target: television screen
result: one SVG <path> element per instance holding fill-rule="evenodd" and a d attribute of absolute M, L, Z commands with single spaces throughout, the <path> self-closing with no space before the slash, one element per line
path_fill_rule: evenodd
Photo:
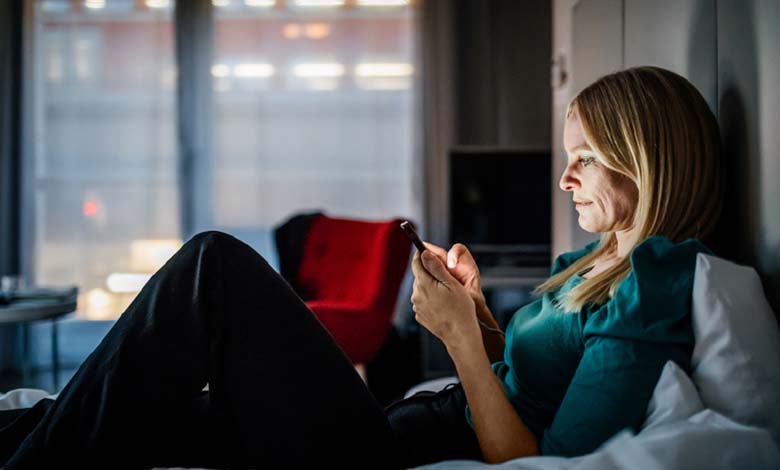
<path fill-rule="evenodd" d="M 551 240 L 551 152 L 537 152 L 502 150 L 457 150 L 450 153 L 450 241 L 464 243 L 474 252 L 535 253 L 549 255 Z"/>

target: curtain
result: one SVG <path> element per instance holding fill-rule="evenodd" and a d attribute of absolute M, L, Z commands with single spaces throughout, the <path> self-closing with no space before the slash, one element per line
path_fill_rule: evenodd
<path fill-rule="evenodd" d="M 22 7 L 19 1 L 0 2 L 0 228 L 0 275 L 20 273 L 19 244 L 19 214 L 20 168 L 21 90 L 21 47 Z"/>

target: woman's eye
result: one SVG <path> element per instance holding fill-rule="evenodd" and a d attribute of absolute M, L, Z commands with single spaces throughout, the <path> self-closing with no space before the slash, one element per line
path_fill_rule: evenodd
<path fill-rule="evenodd" d="M 579 159 L 579 164 L 580 162 L 581 166 L 587 166 L 595 162 L 595 158 L 593 157 L 584 157 Z"/>

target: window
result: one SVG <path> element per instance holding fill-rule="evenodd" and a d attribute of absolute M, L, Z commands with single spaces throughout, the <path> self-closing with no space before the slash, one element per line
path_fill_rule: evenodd
<path fill-rule="evenodd" d="M 273 262 L 275 255 L 271 234 L 272 226 L 301 210 L 323 209 L 332 215 L 376 219 L 397 216 L 416 217 L 411 185 L 414 57 L 413 12 L 407 1 L 372 0 L 346 1 L 333 0 L 243 1 L 215 0 L 215 53 L 212 71 L 215 99 L 213 180 L 211 185 L 213 224 L 218 228 L 241 234 Z"/>
<path fill-rule="evenodd" d="M 419 220 L 412 193 L 414 63 L 414 12 L 407 0 L 213 0 L 214 55 L 211 67 L 213 110 L 211 119 L 212 153 L 204 157 L 207 184 L 195 190 L 207 195 L 198 229 L 221 229 L 244 239 L 274 264 L 276 259 L 271 228 L 300 210 L 323 209 L 331 215 L 375 219 L 403 216 Z M 87 318 L 117 318 L 147 280 L 182 244 L 179 199 L 173 9 L 173 0 L 27 0 L 34 3 L 33 148 L 24 170 L 26 180 L 24 230 L 29 236 L 28 268 L 34 283 L 42 285 L 78 284 L 81 293 L 78 315 Z"/>
<path fill-rule="evenodd" d="M 34 158 L 25 170 L 31 189 L 31 215 L 24 222 L 33 235 L 33 282 L 43 285 L 77 284 L 80 288 L 79 314 L 91 318 L 112 318 L 123 311 L 149 273 L 157 269 L 180 243 L 175 172 L 174 84 L 172 11 L 170 2 L 122 0 L 35 1 L 34 108 Z"/>

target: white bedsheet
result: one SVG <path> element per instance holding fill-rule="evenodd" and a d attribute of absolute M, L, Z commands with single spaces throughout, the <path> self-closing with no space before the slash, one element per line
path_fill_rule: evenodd
<path fill-rule="evenodd" d="M 41 399 L 46 398 L 56 399 L 57 395 L 52 395 L 48 392 L 40 389 L 21 388 L 12 390 L 6 393 L 0 393 L 0 411 L 22 408 L 30 408 Z"/>
<path fill-rule="evenodd" d="M 574 458 L 551 457 L 547 456 L 520 458 L 496 465 L 490 465 L 474 461 L 449 461 L 416 468 L 428 470 L 483 470 L 487 469 L 524 470 L 637 470 L 748 469 L 780 469 L 780 452 L 767 430 L 741 425 L 709 409 L 705 409 L 685 420 L 666 424 L 642 432 L 634 436 L 630 431 L 624 431 L 616 435 L 591 454 Z"/>

